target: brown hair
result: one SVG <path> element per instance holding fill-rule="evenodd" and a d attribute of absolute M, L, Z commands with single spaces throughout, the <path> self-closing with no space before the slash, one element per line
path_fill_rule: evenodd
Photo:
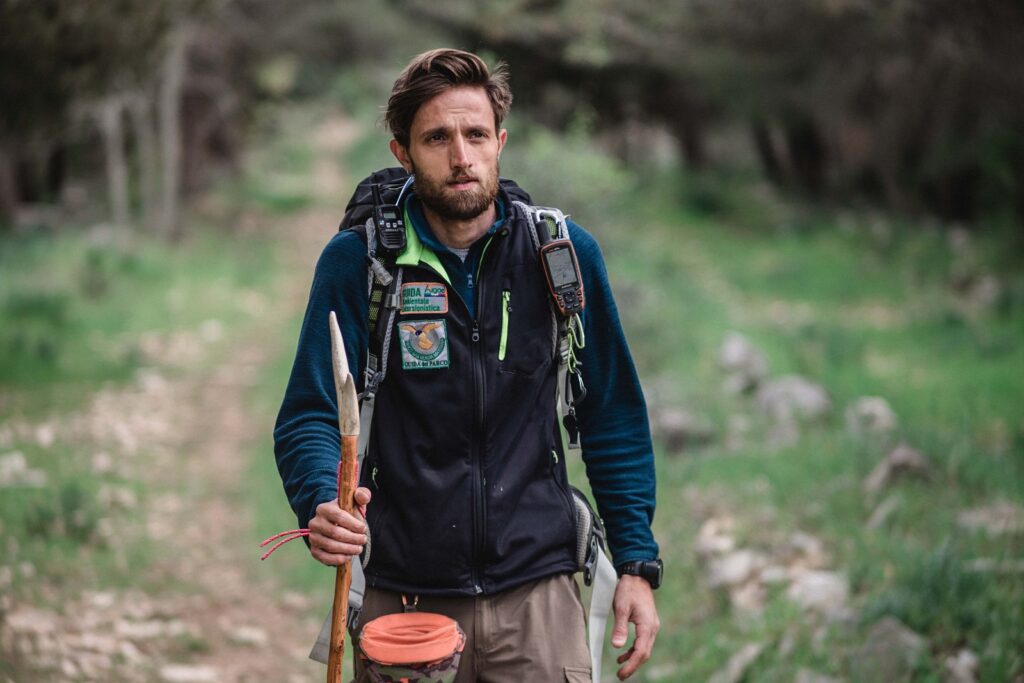
<path fill-rule="evenodd" d="M 441 48 L 422 53 L 413 58 L 398 77 L 394 83 L 385 114 L 385 121 L 397 142 L 404 147 L 409 147 L 411 125 L 418 110 L 425 102 L 451 88 L 462 86 L 478 86 L 485 90 L 495 116 L 495 129 L 499 129 L 511 106 L 512 94 L 509 86 L 507 65 L 502 62 L 491 72 L 483 60 L 476 55 L 465 51 L 447 48 Z"/>

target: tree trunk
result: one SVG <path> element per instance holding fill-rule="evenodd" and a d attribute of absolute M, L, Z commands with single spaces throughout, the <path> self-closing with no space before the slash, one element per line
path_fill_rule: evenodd
<path fill-rule="evenodd" d="M 0 227 L 12 223 L 19 205 L 19 195 L 17 186 L 16 165 L 15 156 L 10 145 L 0 139 Z"/>
<path fill-rule="evenodd" d="M 820 197 L 825 187 L 825 177 L 827 166 L 825 144 L 814 119 L 801 115 L 797 115 L 785 127 L 785 133 L 793 174 L 803 190 L 813 197 Z"/>
<path fill-rule="evenodd" d="M 122 122 L 124 107 L 122 99 L 118 97 L 110 97 L 98 105 L 97 116 L 101 132 L 104 140 L 109 201 L 110 205 L 112 223 L 121 231 L 125 230 L 129 224 L 128 172 L 125 154 L 124 134 Z"/>
<path fill-rule="evenodd" d="M 175 238 L 180 235 L 181 169 L 182 162 L 181 106 L 183 87 L 187 66 L 186 57 L 188 38 L 187 28 L 181 27 L 176 31 L 171 40 L 170 48 L 164 60 L 159 102 L 160 145 L 162 158 L 161 212 L 158 227 L 159 233 L 168 238 Z"/>
<path fill-rule="evenodd" d="M 130 98 L 129 109 L 135 138 L 139 172 L 141 209 L 140 214 L 140 223 L 147 229 L 154 227 L 155 223 L 159 180 L 158 175 L 157 142 L 150 100 L 142 92 Z"/>
<path fill-rule="evenodd" d="M 763 170 L 765 174 L 771 182 L 777 185 L 784 185 L 787 178 L 769 127 L 763 120 L 757 120 L 752 125 L 751 133 L 755 148 Z"/>
<path fill-rule="evenodd" d="M 675 119 L 673 129 L 678 142 L 680 151 L 687 167 L 692 170 L 699 170 L 705 167 L 707 160 L 706 149 L 702 125 L 698 115 L 694 108 L 689 108 L 680 112 L 679 117 Z"/>

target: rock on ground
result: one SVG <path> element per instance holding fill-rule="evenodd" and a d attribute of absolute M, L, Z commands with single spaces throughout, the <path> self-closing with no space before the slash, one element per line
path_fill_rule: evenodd
<path fill-rule="evenodd" d="M 731 393 L 742 393 L 753 389 L 768 375 L 768 362 L 763 353 L 758 349 L 742 334 L 735 332 L 729 332 L 720 347 L 718 361 L 720 366 L 726 374 L 725 389 Z"/>
<path fill-rule="evenodd" d="M 875 466 L 863 482 L 863 490 L 870 495 L 875 495 L 897 478 L 902 477 L 926 480 L 931 479 L 934 468 L 929 460 L 924 454 L 906 445 L 900 445 L 893 450 Z"/>
<path fill-rule="evenodd" d="M 669 407 L 652 408 L 650 412 L 650 420 L 652 431 L 655 437 L 663 442 L 670 451 L 679 451 L 688 446 L 701 445 L 713 442 L 717 435 L 715 428 L 707 419 L 698 416 L 684 408 L 667 406 Z"/>
<path fill-rule="evenodd" d="M 756 401 L 760 411 L 775 422 L 784 422 L 796 420 L 815 421 L 827 417 L 832 407 L 831 399 L 823 386 L 798 375 L 787 375 L 767 381 L 758 389 Z"/>
<path fill-rule="evenodd" d="M 852 655 L 850 665 L 853 680 L 859 683 L 874 683 L 884 681 L 888 683 L 899 683 L 909 680 L 915 664 L 921 658 L 928 654 L 928 642 L 924 637 L 914 632 L 897 619 L 887 616 L 874 624 L 871 628 L 864 643 Z"/>
<path fill-rule="evenodd" d="M 766 565 L 766 559 L 760 553 L 747 549 L 739 549 L 712 559 L 708 565 L 708 582 L 712 587 L 727 586 L 737 586 L 744 583 L 750 579 Z"/>
<path fill-rule="evenodd" d="M 725 516 L 709 517 L 701 526 L 695 544 L 696 553 L 703 557 L 727 553 L 735 549 L 736 541 L 733 535 L 735 528 L 735 520 L 731 517 Z"/>
<path fill-rule="evenodd" d="M 797 672 L 794 683 L 841 683 L 840 679 L 825 675 L 819 673 L 809 669 L 801 667 Z"/>
<path fill-rule="evenodd" d="M 977 671 L 979 664 L 979 659 L 977 655 L 969 649 L 965 648 L 955 654 L 947 657 L 945 661 L 946 677 L 945 679 L 946 683 L 976 683 L 977 679 Z"/>
<path fill-rule="evenodd" d="M 887 435 L 893 432 L 898 424 L 898 418 L 888 402 L 884 398 L 871 396 L 858 398 L 855 402 L 848 407 L 845 413 L 845 422 L 847 431 L 856 436 Z"/>
<path fill-rule="evenodd" d="M 1004 501 L 985 506 L 974 508 L 960 512 L 958 516 L 958 524 L 963 528 L 977 532 L 984 532 L 990 536 L 995 536 L 1024 533 L 1024 508 L 1013 503 Z"/>
<path fill-rule="evenodd" d="M 160 681 L 164 683 L 217 683 L 220 679 L 216 670 L 207 666 L 175 665 L 168 665 L 161 668 L 159 672 Z"/>
<path fill-rule="evenodd" d="M 845 610 L 849 597 L 849 583 L 845 575 L 837 572 L 816 570 L 798 572 L 795 577 L 787 592 L 787 597 L 806 610 L 815 611 L 827 615 L 838 614 Z"/>
<path fill-rule="evenodd" d="M 707 683 L 739 683 L 743 678 L 746 672 L 763 651 L 765 646 L 761 643 L 748 643 L 731 657 L 725 667 L 716 672 L 708 679 Z"/>

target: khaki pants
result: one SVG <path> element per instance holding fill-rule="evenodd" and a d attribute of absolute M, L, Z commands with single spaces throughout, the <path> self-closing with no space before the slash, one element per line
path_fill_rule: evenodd
<path fill-rule="evenodd" d="M 577 584 L 570 573 L 548 577 L 493 596 L 454 598 L 419 598 L 418 611 L 441 613 L 456 620 L 466 634 L 466 642 L 455 683 L 520 683 L 528 681 L 542 683 L 589 683 L 591 677 L 590 658 L 586 635 L 585 614 Z M 380 615 L 402 612 L 401 594 L 367 588 L 360 620 L 364 624 Z M 356 656 L 356 683 L 368 683 L 369 679 Z"/>

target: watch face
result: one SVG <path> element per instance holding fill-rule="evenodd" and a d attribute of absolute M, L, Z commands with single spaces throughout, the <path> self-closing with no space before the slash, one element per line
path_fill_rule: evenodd
<path fill-rule="evenodd" d="M 663 572 L 663 562 L 659 559 L 643 563 L 643 577 L 650 583 L 652 588 L 657 589 L 661 584 Z"/>

